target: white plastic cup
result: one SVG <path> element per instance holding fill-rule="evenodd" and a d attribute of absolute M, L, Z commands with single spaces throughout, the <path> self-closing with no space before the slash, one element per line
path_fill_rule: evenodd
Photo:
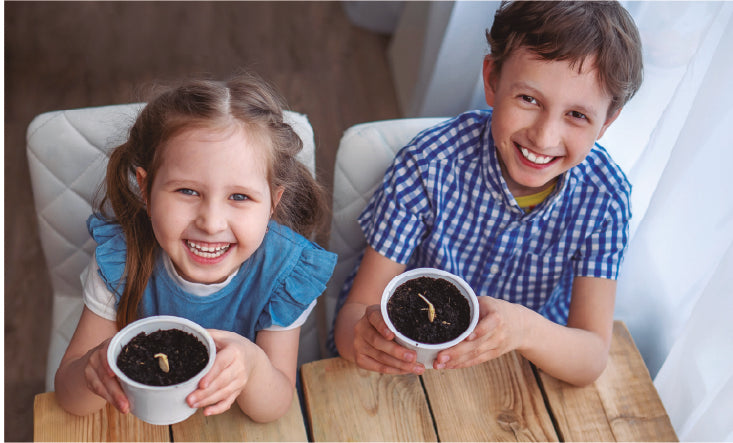
<path fill-rule="evenodd" d="M 187 319 L 173 316 L 153 316 L 138 320 L 126 326 L 113 337 L 109 345 L 107 355 L 108 363 L 118 379 L 130 403 L 130 410 L 135 416 L 148 423 L 156 425 L 167 425 L 177 423 L 186 419 L 196 412 L 196 408 L 191 408 L 185 401 L 186 397 L 196 389 L 200 380 L 212 367 L 216 356 L 216 346 L 210 334 L 201 326 Z M 151 386 L 133 380 L 123 373 L 117 365 L 117 358 L 125 345 L 142 331 L 149 334 L 159 330 L 169 330 L 178 329 L 194 335 L 206 346 L 209 356 L 208 364 L 200 372 L 190 379 L 178 384 L 167 386 Z"/>
<path fill-rule="evenodd" d="M 439 351 L 452 347 L 464 340 L 476 327 L 479 317 L 479 308 L 477 296 L 467 282 L 460 277 L 449 272 L 433 268 L 417 268 L 394 277 L 388 284 L 383 292 L 381 300 L 381 313 L 388 327 L 395 335 L 395 341 L 406 348 L 417 351 L 417 362 L 422 363 L 426 369 L 432 369 L 434 361 Z M 442 278 L 454 284 L 469 303 L 471 317 L 468 328 L 456 338 L 447 342 L 431 344 L 419 342 L 406 336 L 396 329 L 388 315 L 387 304 L 393 293 L 399 286 L 407 281 L 419 277 Z"/>

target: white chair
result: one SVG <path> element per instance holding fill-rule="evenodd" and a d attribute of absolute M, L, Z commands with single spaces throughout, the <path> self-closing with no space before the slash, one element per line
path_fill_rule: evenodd
<path fill-rule="evenodd" d="M 338 148 L 334 171 L 332 218 L 329 246 L 329 250 L 338 254 L 338 260 L 334 272 L 325 292 L 326 322 L 329 329 L 333 323 L 334 312 L 338 297 L 344 282 L 353 269 L 366 244 L 363 234 L 356 220 L 379 184 L 398 150 L 404 146 L 420 131 L 445 120 L 445 118 L 411 118 L 379 121 L 355 125 L 344 132 Z"/>
<path fill-rule="evenodd" d="M 46 378 L 47 391 L 53 390 L 54 375 L 77 324 L 83 307 L 80 273 L 89 262 L 95 244 L 87 232 L 85 221 L 92 211 L 92 203 L 105 172 L 109 150 L 123 142 L 127 132 L 143 105 L 139 103 L 49 112 L 37 116 L 30 124 L 27 131 L 27 152 L 40 236 L 53 289 L 53 312 Z M 298 157 L 313 173 L 315 169 L 315 148 L 313 132 L 306 115 L 286 111 L 286 118 L 303 140 L 304 148 Z M 315 315 L 311 315 L 310 320 L 301 328 L 301 346 L 299 362 L 311 361 L 320 357 Z"/>

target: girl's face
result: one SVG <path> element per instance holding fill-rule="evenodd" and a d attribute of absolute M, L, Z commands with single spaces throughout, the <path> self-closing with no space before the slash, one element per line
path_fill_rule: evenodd
<path fill-rule="evenodd" d="M 594 144 L 618 115 L 618 111 L 609 118 L 607 114 L 611 100 L 598 81 L 597 73 L 591 59 L 586 61 L 581 72 L 567 61 L 546 61 L 537 59 L 536 55 L 525 49 L 521 49 L 506 60 L 495 82 L 490 81 L 492 62 L 489 55 L 484 62 L 484 83 L 487 103 L 494 108 L 492 120 L 492 133 L 502 165 L 502 173 L 514 197 L 534 194 L 552 185 L 557 177 L 584 160 Z"/>
<path fill-rule="evenodd" d="M 200 283 L 215 283 L 223 281 L 231 274 L 260 246 L 266 232 L 268 222 L 282 191 L 273 200 L 267 177 L 267 163 L 262 139 L 248 134 L 240 125 L 232 125 L 222 130 L 200 128 L 185 130 L 165 143 L 161 165 L 155 177 L 147 203 L 154 233 L 161 246 L 170 257 L 178 273 L 188 281 Z M 137 177 L 142 189 L 147 172 L 138 167 Z"/>

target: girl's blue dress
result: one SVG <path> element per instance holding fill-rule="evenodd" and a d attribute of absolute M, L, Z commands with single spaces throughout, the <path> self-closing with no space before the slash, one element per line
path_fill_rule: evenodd
<path fill-rule="evenodd" d="M 287 227 L 271 221 L 263 242 L 253 255 L 241 265 L 237 273 L 224 288 L 208 296 L 190 294 L 177 285 L 168 273 L 161 259 L 156 260 L 155 268 L 144 293 L 140 308 L 141 318 L 156 315 L 174 315 L 189 319 L 204 327 L 236 332 L 254 342 L 257 331 L 274 326 L 290 326 L 324 290 L 336 264 L 336 254 L 329 252 Z M 123 277 L 126 255 L 126 243 L 121 226 L 93 214 L 87 221 L 88 230 L 98 245 L 95 252 L 100 275 L 108 288 L 115 296 L 118 304 L 125 282 Z"/>

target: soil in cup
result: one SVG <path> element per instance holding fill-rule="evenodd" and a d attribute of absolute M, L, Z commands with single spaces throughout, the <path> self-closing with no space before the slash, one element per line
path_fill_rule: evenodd
<path fill-rule="evenodd" d="M 133 380 L 151 386 L 168 386 L 183 382 L 191 378 L 201 371 L 208 364 L 209 356 L 206 346 L 194 335 L 178 329 L 157 330 L 149 334 L 142 332 L 129 341 L 122 349 L 117 359 L 117 365 L 120 370 Z M 168 373 L 161 366 L 161 354 L 166 356 Z"/>
<path fill-rule="evenodd" d="M 468 328 L 470 321 L 470 308 L 469 303 L 457 287 L 446 279 L 427 277 L 423 276 L 408 280 L 397 287 L 387 303 L 387 310 L 389 318 L 396 329 L 406 336 L 418 342 L 429 344 L 443 343 L 454 339 Z M 432 305 L 434 310 L 432 314 L 428 301 Z"/>

